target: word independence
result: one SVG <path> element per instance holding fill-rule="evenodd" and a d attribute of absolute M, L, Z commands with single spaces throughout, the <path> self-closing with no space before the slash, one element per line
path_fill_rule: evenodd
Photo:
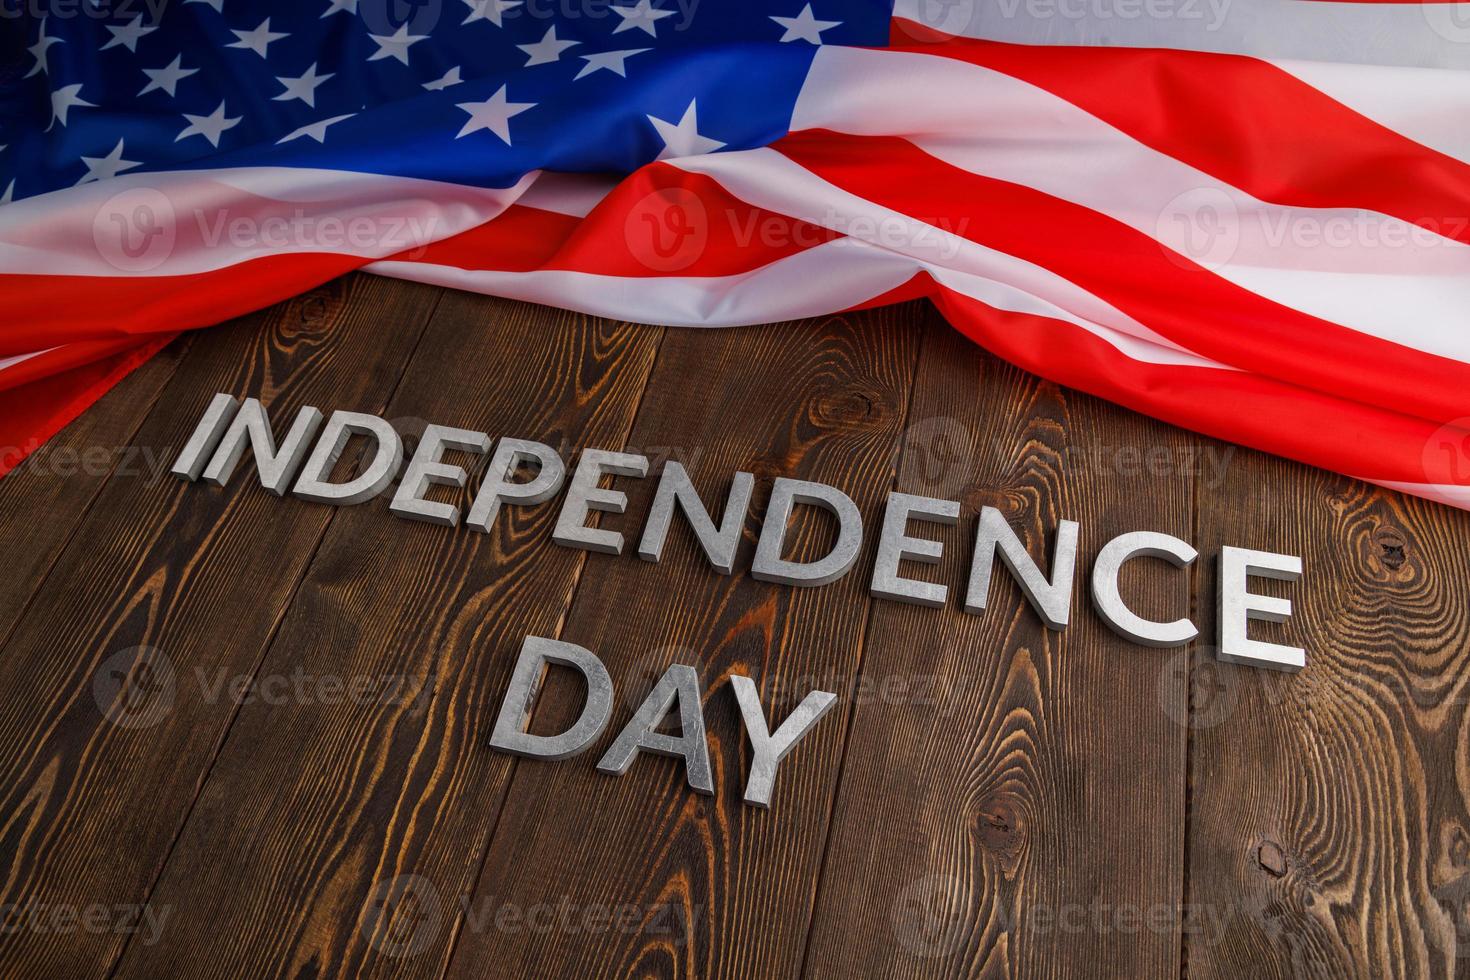
<path fill-rule="evenodd" d="M 183 480 L 226 485 L 247 447 L 252 451 L 259 480 L 269 492 L 337 506 L 361 504 L 385 492 L 403 470 L 389 508 L 397 516 L 455 527 L 462 522 L 458 506 L 424 498 L 431 485 L 465 487 L 468 471 L 441 459 L 448 449 L 490 455 L 493 441 L 483 432 L 429 424 L 405 469 L 402 438 L 385 419 L 338 410 L 326 420 L 318 409 L 303 406 L 279 444 L 260 401 L 216 394 L 171 470 Z M 476 531 L 488 532 L 502 506 L 536 506 L 567 490 L 552 537 L 558 545 L 617 555 L 624 549 L 623 533 L 587 524 L 592 511 L 620 514 L 626 510 L 627 494 L 601 485 L 605 477 L 644 478 L 650 463 L 643 455 L 596 449 L 583 449 L 569 480 L 562 456 L 543 443 L 507 437 L 494 442 L 489 465 L 463 523 Z M 778 477 L 773 483 L 750 574 L 759 580 L 806 588 L 833 583 L 853 570 L 862 548 L 863 522 L 855 503 L 840 490 L 820 483 Z M 986 506 L 980 514 L 963 608 L 972 614 L 984 611 L 997 555 L 1046 626 L 1059 631 L 1068 625 L 1079 536 L 1077 522 L 1060 520 L 1048 575 L 997 510 Z M 1250 593 L 1248 579 L 1253 576 L 1296 582 L 1303 572 L 1300 557 L 1224 546 L 1218 558 L 1219 660 L 1294 672 L 1305 665 L 1305 650 L 1249 638 L 1250 620 L 1283 622 L 1292 612 L 1290 599 Z M 717 525 L 682 465 L 665 463 L 636 552 L 641 559 L 658 562 L 676 510 L 682 512 L 710 564 L 720 574 L 731 574 L 755 482 L 752 473 L 736 472 Z M 1133 613 L 1120 592 L 1121 567 L 1135 557 L 1158 557 L 1183 569 L 1199 557 L 1191 544 L 1165 533 L 1133 530 L 1105 543 L 1094 562 L 1090 584 L 1094 608 L 1109 627 L 1132 642 L 1155 647 L 1184 646 L 1199 633 L 1188 617 L 1162 623 Z M 959 502 L 894 492 L 889 494 L 870 583 L 872 596 L 936 607 L 947 602 L 947 586 L 902 576 L 901 562 L 938 563 L 943 549 L 939 542 L 909 535 L 911 522 L 958 523 Z M 804 562 L 783 558 L 790 519 L 798 505 L 826 509 L 837 521 L 836 541 L 825 556 Z M 333 482 L 333 468 L 354 435 L 366 441 L 361 465 L 349 480 Z M 528 479 L 517 479 L 523 467 L 535 470 Z"/>

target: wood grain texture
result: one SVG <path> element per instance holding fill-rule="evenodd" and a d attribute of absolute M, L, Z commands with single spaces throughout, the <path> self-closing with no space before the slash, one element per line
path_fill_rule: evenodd
<path fill-rule="evenodd" d="M 740 801 L 750 756 L 727 675 L 740 672 L 758 681 L 768 717 L 784 720 L 809 689 L 852 678 L 861 653 L 868 606 L 864 569 L 876 537 L 850 575 L 826 588 L 802 589 L 755 581 L 748 572 L 771 478 L 782 476 L 826 481 L 851 496 L 871 526 L 891 485 L 920 334 L 922 307 L 913 304 L 853 316 L 712 333 L 679 330 L 668 335 L 630 442 L 636 451 L 682 459 L 709 507 L 721 514 L 734 472 L 756 473 L 757 489 L 732 577 L 713 573 L 680 517 L 659 564 L 642 562 L 632 554 L 656 480 L 620 480 L 631 497 L 627 514 L 601 523 L 635 535 L 621 556 L 592 555 L 561 638 L 593 650 L 604 660 L 619 692 L 608 731 L 585 755 L 562 763 L 520 761 L 474 899 L 477 907 L 506 917 L 462 930 L 447 976 L 672 977 L 781 977 L 798 973 L 843 742 L 841 712 L 831 712 L 782 764 L 770 811 Z M 694 665 L 702 678 L 715 797 L 692 793 L 679 760 L 642 753 L 621 779 L 595 772 L 595 762 L 658 677 L 672 662 Z M 579 685 L 554 676 L 537 707 L 534 725 L 559 731 L 574 717 Z M 824 553 L 830 527 L 800 516 L 792 523 L 796 554 Z"/>
<path fill-rule="evenodd" d="M 82 909 L 95 904 L 143 904 L 236 709 L 228 698 L 205 696 L 195 671 L 250 676 L 333 511 L 329 508 L 290 508 L 240 479 L 223 491 L 169 481 L 156 485 L 114 476 L 46 580 L 46 602 L 34 604 L 0 654 L 0 754 L 0 849 L 6 856 L 0 903 L 9 908 Z M 378 409 L 395 384 L 440 291 L 355 277 L 324 287 L 267 313 L 199 335 L 135 439 L 173 457 L 216 390 L 260 396 L 284 419 L 303 404 Z M 127 936 L 115 929 L 17 929 L 0 934 L 0 976 L 100 977 L 108 974 Z"/>
<path fill-rule="evenodd" d="M 945 557 L 937 569 L 909 563 L 904 574 L 949 585 L 951 602 L 942 609 L 875 603 L 805 970 L 807 977 L 1063 976 L 1165 977 L 1177 972 L 1186 730 L 1165 713 L 1159 673 L 1170 652 L 1137 648 L 1112 634 L 1088 606 L 1088 573 L 1099 546 L 1119 532 L 1147 528 L 1190 538 L 1191 480 L 1187 473 L 1129 475 L 1112 471 L 1123 446 L 1182 461 L 1188 436 L 1007 367 L 948 329 L 936 329 L 923 353 L 899 478 L 899 490 L 963 502 L 959 528 L 915 524 L 917 534 L 945 542 Z M 961 611 L 978 512 L 984 504 L 999 508 L 1048 570 L 1059 519 L 1080 521 L 1082 536 L 1070 626 L 1063 632 L 1047 632 L 1002 568 L 996 570 L 986 612 Z M 1128 565 L 1124 594 L 1141 615 L 1170 620 L 1189 609 L 1188 576 L 1155 561 Z M 1148 928 L 1137 928 L 1128 909 L 1158 917 Z"/>
<path fill-rule="evenodd" d="M 203 976 L 436 977 L 459 925 L 459 896 L 471 890 L 511 768 L 510 757 L 490 752 L 486 736 L 524 634 L 554 635 L 582 566 L 583 554 L 550 543 L 557 505 L 504 508 L 490 535 L 394 518 L 384 498 L 339 512 L 261 669 L 260 678 L 315 677 L 302 694 L 245 703 L 154 897 L 176 911 L 164 942 L 130 945 L 118 977 Z M 453 293 L 442 302 L 386 415 L 412 428 L 430 422 L 569 447 L 623 444 L 652 367 L 662 329 L 565 315 L 542 307 Z M 323 699 L 319 681 L 333 676 L 366 696 Z M 265 499 L 263 505 L 291 511 L 311 505 Z M 470 493 L 434 492 L 469 507 Z"/>
<path fill-rule="evenodd" d="M 1201 499 L 1202 552 L 1227 544 L 1302 555 L 1306 576 L 1294 585 L 1252 579 L 1253 591 L 1291 597 L 1295 613 L 1284 625 L 1252 624 L 1251 635 L 1306 648 L 1308 666 L 1294 677 L 1216 663 L 1208 646 L 1195 651 L 1188 895 L 1201 917 L 1192 923 L 1186 951 L 1190 978 L 1250 975 L 1261 977 L 1449 977 L 1470 974 L 1470 599 L 1470 515 L 1243 450 L 1217 492 Z M 1201 620 L 1210 637 L 1216 630 L 1212 608 Z M 1207 588 L 1216 589 L 1215 570 L 1208 570 Z"/>
<path fill-rule="evenodd" d="M 0 565 L 0 645 L 8 636 L 68 540 L 107 481 L 119 469 L 125 477 L 148 480 L 167 464 L 152 447 L 140 446 L 133 437 L 177 365 L 191 338 L 181 337 L 128 376 L 87 411 L 33 453 L 20 466 L 0 480 L 0 553 L 7 557 Z"/>
<path fill-rule="evenodd" d="M 631 506 L 602 525 L 640 532 L 662 459 L 684 462 L 708 504 L 719 510 L 737 469 L 760 477 L 733 577 L 714 574 L 678 517 L 660 563 L 566 550 L 549 541 L 559 502 L 505 512 L 490 536 L 394 519 L 382 499 L 343 510 L 272 498 L 242 472 L 226 490 L 128 476 L 58 481 L 34 465 L 0 483 L 0 784 L 0 977 L 798 977 L 1446 977 L 1470 974 L 1470 515 L 1196 437 L 1004 367 L 917 304 L 820 321 L 723 331 L 664 331 L 368 277 L 351 277 L 233 325 L 203 333 L 142 370 L 57 438 L 56 446 L 140 446 L 170 460 L 213 391 L 258 395 L 283 419 L 303 403 L 380 413 L 411 433 L 427 421 L 543 440 L 562 449 L 629 448 L 655 460 L 650 479 L 616 478 Z M 558 636 L 599 652 L 619 689 L 608 734 L 583 756 L 557 764 L 511 760 L 486 742 L 524 635 Z M 857 499 L 867 524 L 862 560 L 841 583 L 807 591 L 753 581 L 747 573 L 772 477 L 826 481 Z M 1304 555 L 1308 574 L 1298 585 L 1259 584 L 1298 603 L 1291 621 L 1252 634 L 1306 645 L 1310 666 L 1292 678 L 1215 661 L 1214 562 L 1225 544 Z M 960 611 L 977 511 L 999 506 L 1034 550 L 1049 553 L 1060 517 L 1084 524 L 1071 627 L 1048 633 L 1002 571 L 982 616 Z M 693 794 L 675 760 L 643 754 L 622 779 L 596 774 L 595 761 L 656 677 L 672 662 L 696 664 L 703 678 L 716 796 Z M 1193 615 L 1203 637 L 1185 653 L 1138 648 L 1106 631 L 1085 598 L 1092 555 L 1115 532 L 1149 527 L 1196 544 L 1201 562 L 1187 574 L 1147 560 L 1128 568 L 1123 591 L 1146 616 Z M 921 609 L 867 597 L 883 497 L 892 488 L 964 502 L 960 527 L 914 526 L 947 547 L 943 563 L 904 571 L 951 587 L 946 609 Z M 727 680 L 734 671 L 755 677 L 769 718 L 779 723 L 812 687 L 840 692 L 841 702 L 782 765 L 769 812 L 739 802 L 750 756 Z M 163 933 L 31 925 L 27 912 L 148 903 Z M 579 685 L 551 673 L 532 728 L 552 732 L 575 710 Z M 809 514 L 793 527 L 798 554 L 823 550 L 832 528 Z"/>

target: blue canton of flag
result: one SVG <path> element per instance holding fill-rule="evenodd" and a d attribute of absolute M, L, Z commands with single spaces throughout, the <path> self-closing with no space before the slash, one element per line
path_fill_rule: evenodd
<path fill-rule="evenodd" d="M 763 145 L 785 134 L 795 97 L 817 44 L 882 45 L 888 37 L 892 5 L 880 1 L 813 4 L 782 0 L 313 0 L 301 3 L 229 0 L 1 0 L 4 59 L 0 66 L 0 190 L 7 201 L 122 174 L 196 167 L 306 166 L 429 178 L 488 187 L 507 187 L 530 169 L 629 171 L 660 156 Z"/>

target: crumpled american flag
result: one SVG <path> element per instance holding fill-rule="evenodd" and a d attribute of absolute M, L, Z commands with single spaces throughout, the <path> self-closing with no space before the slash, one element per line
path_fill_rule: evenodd
<path fill-rule="evenodd" d="M 1465 508 L 1470 500 L 1470 4 L 1261 0 L 464 0 L 0 0 L 0 441 L 8 468 L 179 331 L 218 323 L 355 269 L 655 324 L 713 326 L 771 322 L 927 297 L 968 337 L 1027 370 L 1182 426 Z"/>

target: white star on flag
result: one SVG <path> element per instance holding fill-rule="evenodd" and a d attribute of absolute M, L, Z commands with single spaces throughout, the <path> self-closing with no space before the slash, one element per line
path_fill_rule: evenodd
<path fill-rule="evenodd" d="M 181 67 L 181 56 L 177 56 L 170 65 L 159 69 L 141 69 L 150 80 L 148 84 L 139 92 L 139 96 L 155 90 L 161 90 L 171 97 L 176 96 L 177 83 L 182 79 L 197 73 L 200 69 L 185 69 Z"/>
<path fill-rule="evenodd" d="M 238 40 L 225 46 L 229 48 L 237 48 L 251 50 L 263 57 L 267 57 L 268 46 L 275 41 L 288 37 L 288 33 L 270 32 L 270 18 L 268 17 L 255 29 L 251 31 L 231 30 Z"/>
<path fill-rule="evenodd" d="M 324 19 L 336 13 L 343 12 L 356 15 L 359 0 L 329 0 L 329 7 L 325 12 L 321 14 L 319 19 Z"/>
<path fill-rule="evenodd" d="M 154 26 L 142 26 L 142 14 L 138 14 L 128 25 L 105 25 L 106 29 L 112 34 L 112 38 L 100 50 L 104 51 L 116 46 L 124 46 L 131 52 L 136 53 L 138 40 L 145 35 L 158 29 Z"/>
<path fill-rule="evenodd" d="M 223 100 L 216 110 L 208 116 L 201 116 L 184 113 L 184 117 L 191 123 L 176 137 L 175 143 L 193 135 L 200 135 L 207 139 L 214 147 L 218 147 L 220 138 L 223 132 L 239 124 L 241 117 L 225 118 L 225 104 Z"/>
<path fill-rule="evenodd" d="M 14 190 L 16 181 L 12 179 L 3 195 L 0 195 L 0 205 L 12 203 Z"/>
<path fill-rule="evenodd" d="M 499 27 L 503 27 L 502 16 L 505 11 L 521 5 L 524 0 L 463 0 L 471 10 L 462 23 L 467 24 L 480 20 L 487 20 Z"/>
<path fill-rule="evenodd" d="M 591 74 L 600 69 L 605 69 L 613 72 L 620 76 L 626 77 L 625 60 L 634 55 L 652 50 L 653 49 L 631 49 L 627 50 L 612 51 L 579 56 L 587 62 L 573 79 L 576 80 Z"/>
<path fill-rule="evenodd" d="M 412 45 L 427 38 L 422 35 L 408 35 L 408 25 L 404 24 L 392 35 L 368 35 L 378 46 L 379 50 L 369 57 L 368 62 L 391 57 L 405 65 L 409 65 L 408 48 Z"/>
<path fill-rule="evenodd" d="M 46 26 L 46 20 L 42 19 L 37 42 L 27 49 L 35 59 L 35 63 L 31 69 L 24 77 L 29 78 L 44 71 L 49 74 L 47 52 L 50 46 L 57 43 L 64 43 L 63 38 L 47 36 L 45 32 Z"/>
<path fill-rule="evenodd" d="M 423 83 L 423 88 L 429 91 L 441 91 L 455 85 L 462 83 L 461 70 L 460 66 L 453 66 L 442 76 L 436 80 L 428 81 Z"/>
<path fill-rule="evenodd" d="M 89 171 L 78 183 L 82 184 L 114 177 L 121 172 L 141 165 L 142 163 L 123 159 L 124 141 L 120 138 L 115 147 L 106 157 L 98 158 L 82 156 L 81 161 Z"/>
<path fill-rule="evenodd" d="M 526 67 L 542 64 L 556 62 L 563 51 L 580 43 L 576 41 L 558 40 L 555 33 L 555 25 L 551 25 L 540 41 L 533 44 L 516 45 L 517 48 L 528 55 Z"/>
<path fill-rule="evenodd" d="M 317 64 L 313 63 L 306 72 L 298 78 L 280 77 L 276 79 L 284 88 L 283 92 L 272 99 L 276 101 L 286 101 L 292 99 L 299 99 L 309 106 L 314 107 L 315 89 L 334 76 L 334 72 L 320 76 L 316 74 Z"/>
<path fill-rule="evenodd" d="M 503 84 L 498 91 L 489 99 L 483 102 L 458 103 L 459 108 L 469 113 L 470 118 L 456 136 L 457 139 L 481 130 L 490 130 L 507 145 L 511 144 L 508 121 L 512 117 L 534 107 L 536 103 L 513 103 L 507 101 L 507 87 Z"/>
<path fill-rule="evenodd" d="M 695 156 L 715 151 L 727 144 L 700 135 L 697 130 L 697 117 L 696 100 L 692 100 L 677 125 L 651 116 L 647 116 L 665 145 L 656 158 L 660 160 L 675 157 Z"/>
<path fill-rule="evenodd" d="M 76 107 L 95 107 L 95 104 L 83 100 L 79 95 L 82 85 L 78 83 L 59 88 L 51 93 L 52 125 L 47 127 L 48 132 L 58 121 L 65 127 L 68 123 L 68 114 L 70 109 Z"/>
<path fill-rule="evenodd" d="M 611 32 L 614 34 L 635 28 L 641 29 L 649 35 L 656 37 L 656 21 L 674 15 L 675 11 L 654 8 L 651 0 L 639 0 L 636 4 L 630 7 L 624 6 L 613 6 L 611 9 L 624 19 Z"/>
<path fill-rule="evenodd" d="M 278 145 L 300 138 L 307 137 L 315 140 L 319 143 L 325 143 L 326 128 L 334 124 L 353 117 L 357 113 L 350 113 L 321 120 L 301 127 L 276 141 Z"/>
<path fill-rule="evenodd" d="M 770 18 L 785 29 L 784 34 L 779 40 L 785 42 L 804 40 L 817 45 L 822 45 L 821 32 L 840 25 L 842 21 L 828 21 L 816 19 L 811 5 L 809 2 L 796 17 L 771 16 Z"/>

